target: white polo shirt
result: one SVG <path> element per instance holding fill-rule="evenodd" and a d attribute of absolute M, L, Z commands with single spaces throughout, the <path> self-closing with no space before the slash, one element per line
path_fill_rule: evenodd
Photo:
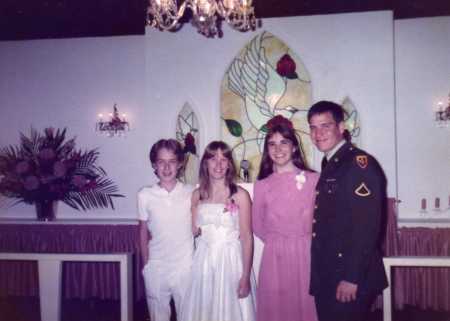
<path fill-rule="evenodd" d="M 193 251 L 193 237 L 191 227 L 191 195 L 193 190 L 192 186 L 178 182 L 173 190 L 169 192 L 157 184 L 150 187 L 145 187 L 140 190 L 138 194 L 138 200 L 139 220 L 147 221 L 147 225 L 152 237 L 149 243 L 149 260 L 158 260 L 170 264 L 178 264 L 183 261 L 192 259 Z"/>

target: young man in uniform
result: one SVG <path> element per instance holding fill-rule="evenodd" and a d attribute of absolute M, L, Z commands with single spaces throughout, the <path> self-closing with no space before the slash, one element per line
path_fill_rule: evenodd
<path fill-rule="evenodd" d="M 324 153 L 321 176 L 316 187 L 316 200 L 313 223 L 313 236 L 311 250 L 311 275 L 310 292 L 315 298 L 319 321 L 362 321 L 376 296 L 388 285 L 379 248 L 379 244 L 384 213 L 386 184 L 383 172 L 377 161 L 370 155 L 345 140 L 344 111 L 340 105 L 327 101 L 320 101 L 312 106 L 308 113 L 308 119 L 312 141 L 319 151 Z"/>

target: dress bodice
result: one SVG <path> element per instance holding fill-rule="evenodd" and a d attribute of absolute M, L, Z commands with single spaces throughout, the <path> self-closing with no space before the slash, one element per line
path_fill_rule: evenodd
<path fill-rule="evenodd" d="M 226 210 L 224 204 L 218 203 L 204 203 L 198 205 L 197 224 L 201 229 L 201 234 L 200 239 L 209 243 L 225 241 L 239 240 L 239 215 L 238 211 L 231 212 Z"/>

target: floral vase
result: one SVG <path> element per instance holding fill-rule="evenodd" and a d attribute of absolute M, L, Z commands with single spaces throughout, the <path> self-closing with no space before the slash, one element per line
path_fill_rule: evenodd
<path fill-rule="evenodd" d="M 55 220 L 56 216 L 56 211 L 57 201 L 51 200 L 43 200 L 41 201 L 37 201 L 35 202 L 37 218 L 40 221 L 51 221 Z"/>

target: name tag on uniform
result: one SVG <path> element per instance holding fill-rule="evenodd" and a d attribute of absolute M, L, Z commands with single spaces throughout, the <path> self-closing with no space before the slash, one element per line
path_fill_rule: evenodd
<path fill-rule="evenodd" d="M 325 186 L 327 193 L 332 194 L 334 194 L 337 190 L 337 185 L 338 187 L 337 180 L 334 178 L 327 178 L 325 181 Z"/>

